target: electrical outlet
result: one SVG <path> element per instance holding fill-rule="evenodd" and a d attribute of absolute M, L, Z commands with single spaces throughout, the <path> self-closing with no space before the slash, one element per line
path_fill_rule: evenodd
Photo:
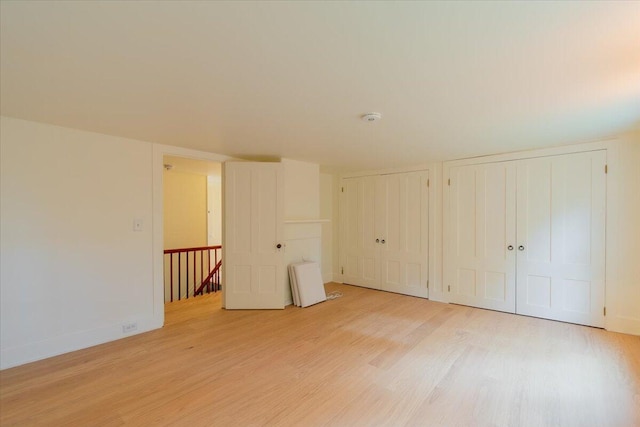
<path fill-rule="evenodd" d="M 133 332 L 137 330 L 137 322 L 130 322 L 132 323 L 127 323 L 122 326 L 122 332 L 125 334 Z"/>

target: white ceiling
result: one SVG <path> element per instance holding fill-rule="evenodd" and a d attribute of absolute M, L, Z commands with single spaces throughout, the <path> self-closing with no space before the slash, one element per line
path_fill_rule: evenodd
<path fill-rule="evenodd" d="M 0 106 L 3 115 L 235 156 L 277 156 L 309 161 L 342 170 L 385 168 L 600 139 L 637 127 L 640 120 L 640 2 L 252 2 L 54 2 L 2 1 L 0 39 Z M 366 123 L 358 118 L 371 110 L 384 114 L 380 122 Z"/>

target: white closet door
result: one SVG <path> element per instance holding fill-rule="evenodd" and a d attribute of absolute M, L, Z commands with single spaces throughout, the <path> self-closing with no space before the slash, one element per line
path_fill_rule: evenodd
<path fill-rule="evenodd" d="M 362 186 L 362 180 L 355 178 L 343 179 L 341 189 L 340 211 L 342 228 L 341 231 L 341 251 L 342 279 L 344 283 L 356 284 L 362 276 L 361 245 L 361 240 L 360 236 L 362 228 L 361 212 L 362 212 L 361 200 Z"/>
<path fill-rule="evenodd" d="M 515 231 L 515 199 L 516 167 L 515 162 L 502 162 L 456 167 L 450 169 L 450 202 L 451 230 L 449 246 L 450 250 L 449 255 L 451 261 L 449 270 L 451 302 L 478 307 L 508 312 L 515 312 Z"/>
<path fill-rule="evenodd" d="M 376 196 L 376 177 L 343 178 L 341 206 L 342 210 L 342 222 L 343 226 L 341 244 L 342 252 L 343 282 L 350 284 L 379 289 L 379 274 L 378 246 L 375 241 L 376 229 L 376 213 L 377 209 Z"/>
<path fill-rule="evenodd" d="M 362 193 L 362 232 L 361 237 L 362 259 L 362 277 L 359 285 L 374 289 L 380 289 L 380 277 L 379 246 L 376 242 L 379 228 L 378 224 L 381 213 L 381 206 L 379 202 L 378 195 L 379 177 L 375 176 L 361 177 L 363 190 Z"/>
<path fill-rule="evenodd" d="M 381 206 L 378 233 L 381 263 L 381 289 L 388 291 L 426 298 L 428 294 L 428 195 L 428 171 L 386 175 L 379 177 L 379 202 Z"/>
<path fill-rule="evenodd" d="M 604 326 L 605 233 L 606 151 L 591 152 L 522 160 L 518 166 L 517 187 L 518 248 L 517 255 L 517 313 L 522 314 L 600 327 Z"/>

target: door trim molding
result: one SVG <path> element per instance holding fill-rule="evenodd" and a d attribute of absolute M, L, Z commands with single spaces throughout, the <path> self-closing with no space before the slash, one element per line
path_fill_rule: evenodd
<path fill-rule="evenodd" d="M 152 246 L 153 290 L 153 315 L 161 327 L 164 323 L 164 271 L 163 267 L 164 259 L 164 213 L 163 184 L 164 156 L 168 155 L 200 160 L 223 162 L 232 158 L 225 155 L 160 144 L 152 144 Z"/>
<path fill-rule="evenodd" d="M 452 167 L 476 164 L 501 162 L 506 161 L 520 160 L 538 157 L 544 157 L 592 151 L 608 150 L 617 142 L 616 138 L 602 141 L 580 144 L 542 149 L 490 155 L 468 158 L 451 160 L 443 162 L 445 171 L 447 173 L 446 178 L 448 178 L 448 169 Z"/>

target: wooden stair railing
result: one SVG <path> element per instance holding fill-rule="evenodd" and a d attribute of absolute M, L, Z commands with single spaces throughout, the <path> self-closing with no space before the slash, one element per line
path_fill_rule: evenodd
<path fill-rule="evenodd" d="M 165 258 L 165 301 L 172 301 L 217 291 L 220 289 L 220 281 L 222 261 L 221 253 L 222 245 L 208 246 L 164 250 Z"/>
<path fill-rule="evenodd" d="M 218 273 L 222 265 L 222 260 L 219 260 L 209 274 L 202 282 L 200 286 L 194 293 L 194 295 L 201 295 L 206 287 L 207 289 L 207 293 L 211 292 L 210 288 L 212 284 L 212 280 L 214 276 Z M 213 291 L 216 292 L 220 287 L 219 281 L 213 283 Z"/>

